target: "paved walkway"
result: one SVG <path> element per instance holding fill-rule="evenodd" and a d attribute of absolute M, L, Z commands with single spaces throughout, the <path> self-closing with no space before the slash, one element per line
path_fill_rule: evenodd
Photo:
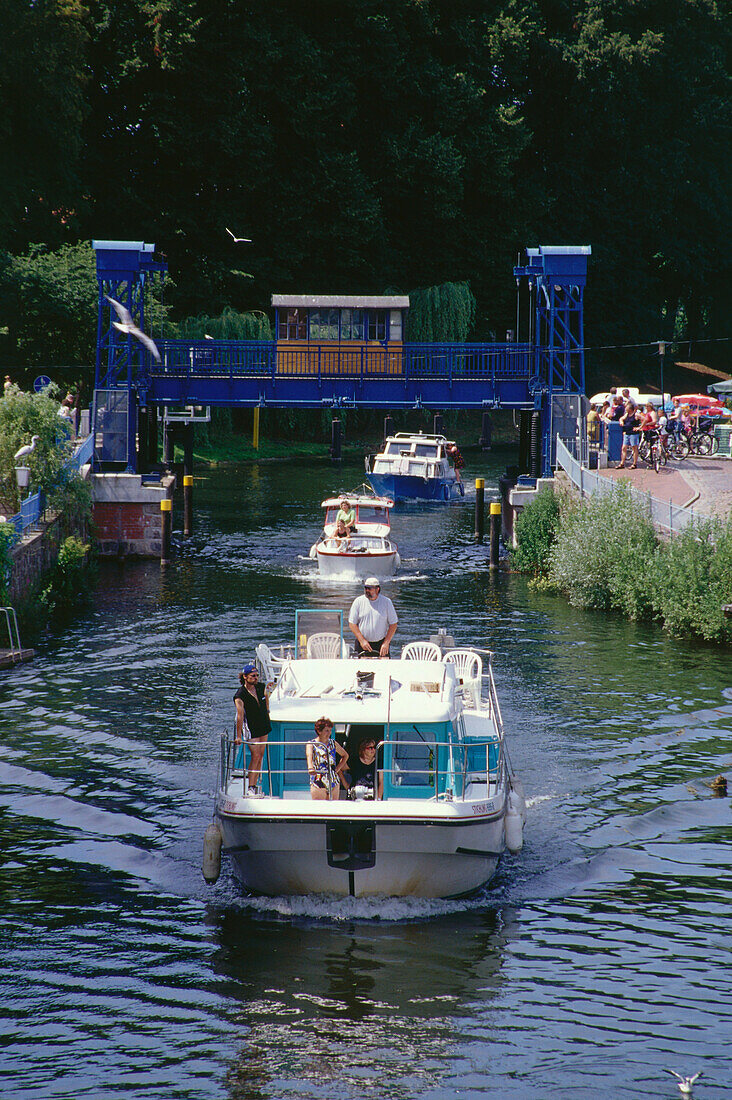
<path fill-rule="evenodd" d="M 679 463 L 670 462 L 656 474 L 654 470 L 641 462 L 636 470 L 611 468 L 598 471 L 601 475 L 616 479 L 624 479 L 635 488 L 649 493 L 657 499 L 671 502 L 678 507 L 690 507 L 696 512 L 707 515 L 716 515 L 722 518 L 732 514 L 732 460 L 720 458 L 688 458 Z"/>

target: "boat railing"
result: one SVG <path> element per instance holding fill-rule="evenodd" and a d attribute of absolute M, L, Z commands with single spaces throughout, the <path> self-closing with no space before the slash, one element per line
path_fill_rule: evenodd
<path fill-rule="evenodd" d="M 486 784 L 488 798 L 500 788 L 505 767 L 503 744 L 495 740 L 473 741 L 458 744 L 448 741 L 405 740 L 400 738 L 396 741 L 380 741 L 377 746 L 376 759 L 382 761 L 376 770 L 380 780 L 374 793 L 374 801 L 387 801 L 391 798 L 417 798 L 435 800 L 463 798 L 470 783 Z M 306 792 L 311 788 L 307 763 L 306 746 L 313 743 L 311 738 L 302 740 L 267 740 L 262 769 L 267 777 L 267 791 L 275 797 L 287 797 L 287 793 Z M 241 796 L 245 797 L 248 791 L 247 778 L 246 742 L 237 742 L 224 732 L 221 738 L 220 769 L 220 789 L 231 794 L 231 784 L 241 778 Z M 280 747 L 284 758 L 282 767 L 273 766 L 272 757 Z M 404 760 L 411 750 L 420 753 L 423 763 Z"/>

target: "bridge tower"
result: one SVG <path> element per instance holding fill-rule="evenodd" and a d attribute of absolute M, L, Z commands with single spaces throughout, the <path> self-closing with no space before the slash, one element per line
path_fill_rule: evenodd
<path fill-rule="evenodd" d="M 93 429 L 100 442 L 95 451 L 95 462 L 110 464 L 123 464 L 128 472 L 136 472 L 136 448 L 138 393 L 145 393 L 148 353 L 136 339 L 117 330 L 112 323 L 118 317 L 105 296 L 113 298 L 127 307 L 135 323 L 144 330 L 145 281 L 154 273 L 165 274 L 168 264 L 153 261 L 154 245 L 145 242 L 94 240 L 92 244 L 96 254 L 98 290 L 98 316 L 95 387 L 93 406 Z"/>
<path fill-rule="evenodd" d="M 582 436 L 581 424 L 586 414 L 583 299 L 587 276 L 587 259 L 591 252 L 591 246 L 540 246 L 526 249 L 526 264 L 513 268 L 518 287 L 525 279 L 529 292 L 529 327 L 533 349 L 533 363 L 530 390 L 534 398 L 534 408 L 541 413 L 542 476 L 551 476 L 551 469 L 555 456 L 555 440 L 557 433 L 565 437 Z"/>

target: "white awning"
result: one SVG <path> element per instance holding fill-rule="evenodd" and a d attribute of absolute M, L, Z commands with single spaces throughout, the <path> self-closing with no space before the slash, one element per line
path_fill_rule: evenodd
<path fill-rule="evenodd" d="M 272 307 L 311 308 L 351 308 L 374 309 L 408 309 L 410 304 L 408 295 L 284 295 L 272 294 Z"/>

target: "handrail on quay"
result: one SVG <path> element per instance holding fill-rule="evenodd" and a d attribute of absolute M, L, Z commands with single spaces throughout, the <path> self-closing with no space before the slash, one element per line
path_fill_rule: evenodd
<path fill-rule="evenodd" d="M 583 495 L 608 495 L 617 491 L 621 483 L 611 478 L 604 477 L 586 468 L 572 452 L 577 451 L 578 439 L 564 439 L 557 435 L 556 446 L 556 461 Z M 644 492 L 629 486 L 628 490 L 635 501 L 647 510 L 653 523 L 671 534 L 679 533 L 700 518 L 692 509 L 679 506 L 670 501 L 663 501 L 656 498 L 649 492 Z"/>

